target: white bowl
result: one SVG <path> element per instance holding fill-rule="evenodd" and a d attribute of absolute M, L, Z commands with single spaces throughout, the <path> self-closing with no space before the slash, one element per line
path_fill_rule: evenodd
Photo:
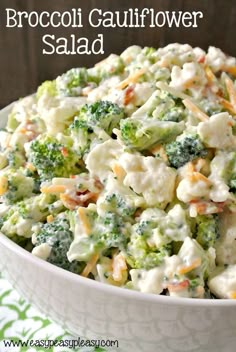
<path fill-rule="evenodd" d="M 85 336 L 91 339 L 95 338 L 104 339 L 118 340 L 120 348 L 114 348 L 114 351 L 135 352 L 172 352 L 176 351 L 201 352 L 234 352 L 236 348 L 236 300 L 207 300 L 183 298 L 177 298 L 140 293 L 135 291 L 114 287 L 87 279 L 61 269 L 33 256 L 0 233 L 0 269 L 9 280 L 22 295 L 45 314 L 61 325 L 76 337 Z M 0 111 L 0 127 L 5 126 L 10 106 Z M 112 351 L 112 348 L 107 348 L 108 352 Z"/>

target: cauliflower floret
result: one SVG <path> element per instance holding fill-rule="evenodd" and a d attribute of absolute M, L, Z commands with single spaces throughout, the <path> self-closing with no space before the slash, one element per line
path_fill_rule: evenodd
<path fill-rule="evenodd" d="M 140 53 L 141 53 L 142 49 L 140 46 L 134 45 L 127 48 L 122 52 L 120 56 L 123 60 L 124 62 L 129 63 L 131 62 L 129 61 L 135 60 Z"/>
<path fill-rule="evenodd" d="M 70 97 L 60 98 L 55 96 L 51 96 L 44 93 L 39 99 L 37 104 L 38 110 L 40 117 L 45 123 L 48 133 L 55 135 L 60 132 L 63 132 L 70 122 L 70 119 L 74 116 L 76 112 L 78 112 L 79 108 L 86 103 L 86 98 L 82 97 Z"/>
<path fill-rule="evenodd" d="M 212 293 L 216 295 L 217 297 L 222 298 L 235 298 L 236 288 L 236 265 L 229 265 L 227 268 L 221 267 L 216 268 L 216 270 L 212 272 L 210 276 L 208 281 L 208 285 Z"/>
<path fill-rule="evenodd" d="M 109 258 L 105 257 L 102 257 L 96 267 L 97 271 L 97 276 L 94 278 L 98 281 L 109 284 L 117 286 L 120 286 L 124 284 L 127 280 L 127 270 L 122 270 L 121 273 L 121 280 L 118 281 L 114 280 L 113 273 L 113 260 Z"/>
<path fill-rule="evenodd" d="M 110 91 L 111 89 L 113 93 L 114 91 L 114 87 L 116 87 L 120 81 L 120 80 L 119 76 L 113 76 L 110 78 L 105 79 L 102 83 L 100 83 L 99 87 L 92 89 L 88 94 L 88 98 L 87 96 L 88 102 L 89 103 L 94 103 L 99 100 L 109 100 L 108 97 Z M 122 92 L 120 89 L 119 93 Z M 111 100 L 112 101 L 114 102 L 115 101 Z"/>
<path fill-rule="evenodd" d="M 186 237 L 183 244 L 180 249 L 178 255 L 186 266 L 191 266 L 194 261 L 198 259 L 200 259 L 200 265 L 194 269 L 196 274 L 197 275 L 203 279 L 207 275 L 215 268 L 215 252 L 213 248 L 211 246 L 207 251 L 202 248 L 202 246 L 194 239 L 189 238 L 191 237 Z"/>
<path fill-rule="evenodd" d="M 96 146 L 91 150 L 86 159 L 86 166 L 88 170 L 92 176 L 96 176 L 100 179 L 101 183 L 107 179 L 108 175 L 112 173 L 112 167 L 123 151 L 123 147 L 119 144 L 117 140 L 110 139 L 103 143 Z"/>
<path fill-rule="evenodd" d="M 236 219 L 235 214 L 230 212 L 231 211 L 224 211 L 224 213 L 220 214 L 219 228 L 220 234 L 220 239 L 217 241 L 216 246 L 216 257 L 217 263 L 221 265 L 230 264 L 236 264 Z"/>
<path fill-rule="evenodd" d="M 137 194 L 142 194 L 148 206 L 161 206 L 165 205 L 173 200 L 175 187 L 176 171 L 166 165 L 162 160 L 152 157 L 146 157 L 139 155 L 125 153 L 120 156 L 119 163 L 126 173 L 124 180 L 124 185 L 132 188 Z"/>
<path fill-rule="evenodd" d="M 232 119 L 227 112 L 217 114 L 213 115 L 209 120 L 205 122 L 200 122 L 197 129 L 200 137 L 204 144 L 208 147 L 213 148 L 217 148 L 222 149 L 231 147 L 235 145 L 236 139 L 234 135 L 233 137 L 232 126 L 233 122 Z"/>
<path fill-rule="evenodd" d="M 11 134 L 5 131 L 1 130 L 0 133 L 0 150 L 3 150 L 9 147 L 9 143 L 11 138 Z"/>
<path fill-rule="evenodd" d="M 179 66 L 174 66 L 171 73 L 171 79 L 170 86 L 176 89 L 183 91 L 187 89 L 190 86 L 195 85 L 193 86 L 205 85 L 207 81 L 206 80 L 205 73 L 201 66 L 198 63 L 194 62 L 189 62 L 191 63 L 186 63 L 184 64 L 182 70 Z"/>
<path fill-rule="evenodd" d="M 208 179 L 212 182 L 212 186 L 210 192 L 210 198 L 215 202 L 223 202 L 230 198 L 230 188 L 227 184 L 230 173 L 228 176 L 228 170 L 231 163 L 232 153 L 230 153 L 222 151 L 218 151 L 215 156 L 211 163 L 210 168 L 211 166 L 211 173 Z"/>
<path fill-rule="evenodd" d="M 163 48 L 161 48 L 157 50 L 157 54 L 160 60 L 159 62 L 161 67 L 166 67 L 174 65 L 181 66 L 185 63 L 188 62 L 196 61 L 199 57 L 204 56 L 205 52 L 199 48 L 197 48 L 193 49 L 190 45 L 186 44 L 172 43 L 174 44 L 170 44 Z"/>
<path fill-rule="evenodd" d="M 114 212 L 124 217 L 128 217 L 134 214 L 137 208 L 145 205 L 145 202 L 143 198 L 139 196 L 128 187 L 127 187 L 117 180 L 115 179 L 113 175 L 109 175 L 109 176 L 106 182 L 104 191 L 99 197 L 97 203 L 97 211 L 100 216 L 104 216 L 108 212 Z"/>
<path fill-rule="evenodd" d="M 211 67 L 214 72 L 224 69 L 228 67 L 235 66 L 236 64 L 236 60 L 234 57 L 226 56 L 223 51 L 218 48 L 211 46 L 210 46 L 208 50 L 208 52 L 206 56 L 206 63 Z"/>
<path fill-rule="evenodd" d="M 49 258 L 52 248 L 51 246 L 46 243 L 43 243 L 37 246 L 38 247 L 33 248 L 32 253 L 34 255 L 44 260 L 47 260 Z"/>
<path fill-rule="evenodd" d="M 21 99 L 15 103 L 11 112 L 9 116 L 8 125 L 9 130 L 14 130 L 20 123 L 25 122 L 29 120 L 33 117 L 37 115 L 36 104 L 36 100 L 35 95 L 32 95 Z"/>
<path fill-rule="evenodd" d="M 134 269 L 130 270 L 131 280 L 132 280 L 133 288 L 142 292 L 149 293 L 160 294 L 163 290 L 163 285 L 164 273 L 162 268 L 159 267 L 148 270 L 140 269 Z"/>
<path fill-rule="evenodd" d="M 177 195 L 178 199 L 184 202 L 189 202 L 193 200 L 201 198 L 205 198 L 205 199 L 209 198 L 210 187 L 210 183 L 205 182 L 201 180 L 195 181 L 194 182 L 187 178 L 184 178 L 179 184 L 177 188 Z"/>

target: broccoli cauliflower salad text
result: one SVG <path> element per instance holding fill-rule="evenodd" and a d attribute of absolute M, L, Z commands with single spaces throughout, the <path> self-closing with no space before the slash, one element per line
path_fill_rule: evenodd
<path fill-rule="evenodd" d="M 15 103 L 9 116 L 6 128 L 0 131 L 0 232 L 42 259 L 79 275 L 109 284 L 148 293 L 197 298 L 236 298 L 236 178 L 236 59 L 225 55 L 220 49 L 211 46 L 207 52 L 187 45 L 171 44 L 157 50 L 153 48 L 134 46 L 127 48 L 120 56 L 113 54 L 91 68 L 74 68 L 52 81 L 47 81 L 42 84 L 35 95 L 24 98 Z"/>

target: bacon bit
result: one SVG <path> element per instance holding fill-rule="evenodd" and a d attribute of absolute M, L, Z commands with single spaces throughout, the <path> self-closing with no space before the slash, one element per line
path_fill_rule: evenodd
<path fill-rule="evenodd" d="M 225 109 L 229 111 L 234 115 L 236 115 L 236 108 L 234 108 L 234 107 L 229 101 L 225 99 L 220 96 L 218 96 L 218 99 L 221 104 Z"/>
<path fill-rule="evenodd" d="M 198 202 L 200 203 L 196 204 L 195 208 L 196 208 L 198 214 L 206 214 L 207 204 L 205 203 Z"/>
<path fill-rule="evenodd" d="M 124 104 L 124 105 L 128 105 L 132 100 L 134 97 L 134 87 L 130 86 L 125 90 L 124 102 L 123 100 Z"/>
<path fill-rule="evenodd" d="M 154 147 L 150 149 L 150 152 L 154 155 L 159 154 L 162 159 L 167 162 L 168 162 L 168 157 L 165 151 L 165 150 L 162 145 L 158 145 L 154 146 Z"/>
<path fill-rule="evenodd" d="M 223 209 L 225 205 L 225 202 L 218 203 L 212 202 L 207 202 L 196 200 L 191 200 L 190 203 L 190 213 L 198 214 L 202 215 L 209 214 L 215 214 L 223 212 Z"/>
<path fill-rule="evenodd" d="M 87 263 L 85 267 L 80 275 L 84 277 L 88 277 L 88 276 L 93 269 L 97 262 L 99 258 L 99 254 L 94 254 L 92 257 Z"/>
<path fill-rule="evenodd" d="M 195 116 L 200 120 L 204 122 L 209 120 L 208 114 L 207 116 L 202 110 L 201 110 L 189 99 L 185 99 L 184 98 L 183 103 L 188 110 Z"/>
<path fill-rule="evenodd" d="M 117 176 L 118 180 L 123 180 L 124 176 L 125 178 L 126 173 L 125 171 L 119 164 L 115 163 L 112 168 L 112 170 L 116 176 Z"/>
<path fill-rule="evenodd" d="M 140 208 L 139 208 L 135 211 L 134 215 L 134 219 L 135 218 L 141 217 L 139 216 L 141 215 L 143 210 Z"/>
<path fill-rule="evenodd" d="M 61 194 L 60 197 L 61 201 L 62 201 L 64 206 L 69 209 L 72 210 L 79 206 L 86 206 L 89 204 L 89 200 L 91 202 L 96 202 L 99 195 L 99 193 L 95 193 L 87 191 L 83 192 L 78 192 L 75 194 L 71 195 L 65 194 Z"/>
<path fill-rule="evenodd" d="M 199 63 L 204 63 L 205 61 L 205 56 L 203 56 L 199 57 L 200 58 L 196 61 Z"/>
<path fill-rule="evenodd" d="M 183 281 L 178 283 L 172 283 L 167 285 L 168 290 L 171 292 L 176 292 L 181 291 L 185 289 L 189 286 L 189 279 L 188 281 L 187 279 Z"/>
<path fill-rule="evenodd" d="M 65 207 L 69 209 L 69 210 L 73 210 L 78 206 L 78 202 L 74 199 L 72 198 L 67 194 L 63 194 L 65 193 L 61 194 L 60 195 L 60 199 Z"/>
<path fill-rule="evenodd" d="M 195 269 L 201 265 L 201 261 L 202 262 L 200 257 L 198 258 L 197 258 L 193 261 L 191 265 L 185 266 L 180 267 L 177 272 L 179 275 L 183 275 Z"/>
<path fill-rule="evenodd" d="M 229 298 L 234 299 L 236 299 L 236 291 L 231 291 L 229 295 Z"/>
<path fill-rule="evenodd" d="M 102 190 L 103 189 L 103 185 L 100 181 L 99 179 L 95 178 L 94 181 L 94 185 L 98 190 Z"/>
<path fill-rule="evenodd" d="M 36 171 L 36 169 L 33 164 L 28 162 L 26 165 L 26 168 L 32 172 Z"/>
<path fill-rule="evenodd" d="M 68 152 L 67 148 L 63 147 L 62 146 L 61 151 L 62 154 L 65 158 L 68 157 Z"/>
<path fill-rule="evenodd" d="M 50 223 L 54 221 L 54 219 L 53 215 L 48 215 L 47 218 L 47 222 Z"/>
<path fill-rule="evenodd" d="M 233 106 L 234 108 L 236 105 L 236 91 L 233 81 L 228 77 L 226 77 L 225 82 L 228 93 L 229 94 L 230 102 Z"/>
<path fill-rule="evenodd" d="M 58 193 L 64 193 L 66 191 L 66 187 L 63 185 L 53 185 L 49 186 L 45 186 L 41 188 L 41 193 L 49 194 Z"/>
<path fill-rule="evenodd" d="M 8 179 L 4 176 L 0 176 L 0 196 L 4 195 L 7 192 L 8 188 Z"/>
<path fill-rule="evenodd" d="M 115 281 L 120 282 L 122 279 L 122 273 L 127 270 L 127 265 L 124 257 L 121 252 L 119 254 L 114 256 L 113 258 L 112 265 L 113 272 L 112 276 Z"/>
<path fill-rule="evenodd" d="M 76 177 L 76 175 L 70 175 L 71 180 L 72 179 L 75 179 Z"/>
<path fill-rule="evenodd" d="M 140 69 L 140 70 L 129 76 L 124 80 L 117 85 L 116 88 L 119 89 L 123 89 L 131 83 L 136 83 L 138 80 L 146 71 L 145 69 Z"/>
<path fill-rule="evenodd" d="M 212 184 L 210 180 L 207 177 L 202 174 L 198 172 L 193 172 L 193 173 L 188 175 L 189 180 L 192 182 L 202 181 L 206 183 L 210 186 Z"/>
<path fill-rule="evenodd" d="M 87 217 L 85 211 L 83 207 L 79 207 L 77 211 L 80 219 L 82 223 L 82 225 L 84 229 L 86 234 L 89 235 L 91 232 L 91 227 Z"/>
<path fill-rule="evenodd" d="M 87 191 L 83 193 L 78 193 L 76 196 L 77 201 L 78 199 L 78 204 L 81 205 L 87 205 L 85 206 L 89 205 L 87 204 L 89 200 L 96 202 L 99 195 L 99 193 L 89 192 L 91 191 Z"/>

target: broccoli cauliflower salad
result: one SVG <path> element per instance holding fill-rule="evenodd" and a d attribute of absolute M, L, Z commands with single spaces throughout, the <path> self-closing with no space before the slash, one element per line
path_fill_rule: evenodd
<path fill-rule="evenodd" d="M 15 103 L 9 116 L 6 128 L 0 131 L 0 232 L 42 259 L 79 275 L 105 283 L 143 292 L 171 296 L 199 298 L 236 298 L 236 178 L 236 59 L 225 55 L 220 49 L 211 46 L 207 52 L 187 45 L 171 44 L 158 50 L 148 47 L 130 46 L 120 56 L 113 54 L 91 68 L 74 68 L 52 81 L 46 81 L 38 89 L 36 94 L 22 99 Z"/>

